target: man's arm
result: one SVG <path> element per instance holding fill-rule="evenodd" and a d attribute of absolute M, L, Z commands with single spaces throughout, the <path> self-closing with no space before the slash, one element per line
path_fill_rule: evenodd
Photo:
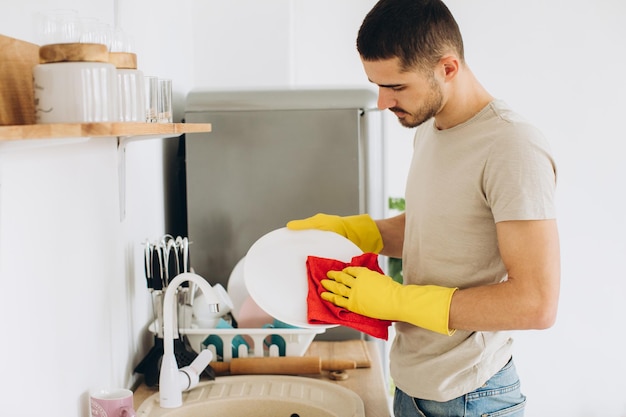
<path fill-rule="evenodd" d="M 555 220 L 539 220 L 537 221 L 509 221 L 499 222 L 496 226 L 500 253 L 508 273 L 508 281 L 497 284 L 458 290 L 453 295 L 450 308 L 449 327 L 455 329 L 482 331 L 489 331 L 513 329 L 543 329 L 551 327 L 555 323 L 560 286 L 560 255 L 558 231 Z"/>
<path fill-rule="evenodd" d="M 402 258 L 402 250 L 404 241 L 405 219 L 405 214 L 403 213 L 397 216 L 381 220 L 377 220 L 375 221 L 383 240 L 383 248 L 381 252 L 382 255 L 398 258 Z"/>

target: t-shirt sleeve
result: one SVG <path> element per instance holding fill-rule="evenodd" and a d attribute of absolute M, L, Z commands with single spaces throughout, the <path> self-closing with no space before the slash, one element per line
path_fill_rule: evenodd
<path fill-rule="evenodd" d="M 541 133 L 530 125 L 521 129 L 519 127 L 508 136 L 504 136 L 492 144 L 486 165 L 483 183 L 486 198 L 491 208 L 495 222 L 511 220 L 537 220 L 552 219 L 556 217 L 555 197 L 556 179 L 556 166 L 547 142 Z"/>

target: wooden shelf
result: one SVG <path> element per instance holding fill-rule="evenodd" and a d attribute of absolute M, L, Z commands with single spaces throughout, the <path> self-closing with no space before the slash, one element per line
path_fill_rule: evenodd
<path fill-rule="evenodd" d="M 211 132 L 211 124 L 166 123 L 113 122 L 97 123 L 71 123 L 35 124 L 35 115 L 32 72 L 35 65 L 39 64 L 40 46 L 0 34 L 0 81 L 3 85 L 0 89 L 0 149 L 36 147 L 47 141 L 46 146 L 79 139 L 83 140 L 98 137 L 117 137 L 119 144 L 137 140 L 176 137 L 186 133 Z"/>
<path fill-rule="evenodd" d="M 41 124 L 0 126 L 0 142 L 11 141 L 26 141 L 36 139 L 82 138 L 89 137 L 134 137 L 139 139 L 143 136 L 150 137 L 173 137 L 188 133 L 211 132 L 211 124 L 207 123 L 150 123 L 128 122 L 112 122 L 108 123 L 83 123 L 61 124 Z"/>

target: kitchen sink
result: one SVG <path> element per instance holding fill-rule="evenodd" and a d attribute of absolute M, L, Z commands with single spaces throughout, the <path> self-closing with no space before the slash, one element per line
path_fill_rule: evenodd
<path fill-rule="evenodd" d="M 238 417 L 364 417 L 364 406 L 359 396 L 352 391 L 333 383 L 310 378 L 294 376 L 264 375 L 221 376 L 213 381 L 203 382 L 190 391 L 183 393 L 183 405 L 178 408 L 169 409 L 159 407 L 159 393 L 154 394 L 145 400 L 137 410 L 137 417 L 213 417 L 217 416 Z"/>

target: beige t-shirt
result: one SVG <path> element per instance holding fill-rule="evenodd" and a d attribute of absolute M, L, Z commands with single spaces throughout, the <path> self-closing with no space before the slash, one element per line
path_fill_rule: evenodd
<path fill-rule="evenodd" d="M 508 278 L 499 253 L 495 225 L 498 221 L 548 219 L 555 218 L 554 198 L 556 178 L 556 170 L 547 142 L 539 131 L 510 110 L 503 102 L 495 100 L 467 122 L 447 130 L 436 130 L 433 119 L 417 129 L 414 142 L 414 153 L 406 188 L 406 224 L 403 257 L 404 284 L 428 284 L 464 288 L 498 283 Z M 411 396 L 429 400 L 446 401 L 477 389 L 507 363 L 512 353 L 512 340 L 510 332 L 480 332 L 458 331 L 452 336 L 445 336 L 400 321 L 396 326 L 397 334 L 391 350 L 390 371 L 396 386 Z"/>

